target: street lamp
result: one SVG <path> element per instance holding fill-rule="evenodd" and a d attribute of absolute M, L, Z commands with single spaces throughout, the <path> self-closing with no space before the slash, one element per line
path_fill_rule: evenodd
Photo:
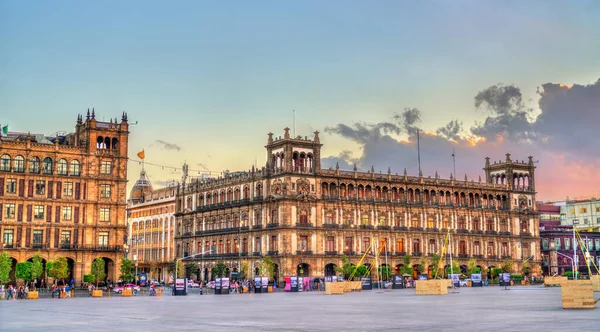
<path fill-rule="evenodd" d="M 577 255 L 576 250 L 577 247 L 576 242 L 575 226 L 580 223 L 578 219 L 573 219 L 573 257 L 572 262 L 573 266 L 572 270 L 573 274 L 573 280 L 577 280 L 577 273 L 575 269 L 575 267 L 578 271 L 578 263 L 576 267 Z"/>
<path fill-rule="evenodd" d="M 202 251 L 202 252 L 187 256 L 186 256 L 176 259 L 175 264 L 175 279 L 177 279 L 178 275 L 178 262 L 185 259 L 201 255 L 203 255 L 206 253 L 210 253 L 214 251 L 214 248 L 209 249 L 211 250 L 206 251 Z"/>

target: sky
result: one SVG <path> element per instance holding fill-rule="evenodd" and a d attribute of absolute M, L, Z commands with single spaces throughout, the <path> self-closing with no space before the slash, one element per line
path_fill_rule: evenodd
<path fill-rule="evenodd" d="M 157 188 L 181 177 L 181 165 L 187 161 L 192 177 L 204 172 L 247 170 L 254 164 L 264 166 L 267 132 L 283 135 L 283 128 L 295 125 L 296 135 L 309 136 L 318 129 L 321 133 L 323 165 L 367 170 L 418 173 L 415 132 L 419 129 L 423 175 L 439 174 L 448 179 L 452 170 L 452 148 L 456 150 L 456 177 L 474 179 L 483 176 L 484 157 L 502 160 L 507 152 L 520 161 L 531 155 L 536 162 L 536 188 L 540 201 L 600 195 L 600 160 L 597 130 L 600 119 L 600 3 L 596 1 L 286 1 L 23 1 L 0 0 L 0 124 L 9 124 L 10 131 L 28 131 L 52 135 L 59 131 L 73 132 L 77 115 L 93 107 L 99 120 L 109 120 L 127 112 L 130 120 L 129 177 L 131 187 L 142 170 L 135 154 L 144 148 L 149 178 Z"/>

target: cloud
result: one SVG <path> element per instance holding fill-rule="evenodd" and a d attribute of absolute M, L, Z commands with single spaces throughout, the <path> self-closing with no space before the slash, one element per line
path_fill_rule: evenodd
<path fill-rule="evenodd" d="M 156 140 L 155 142 L 163 146 L 161 147 L 167 150 L 171 150 L 180 151 L 181 149 L 181 147 L 176 144 L 167 142 L 162 140 Z"/>
<path fill-rule="evenodd" d="M 478 92 L 473 100 L 475 109 L 488 112 L 485 120 L 472 126 L 465 133 L 461 120 L 453 120 L 433 133 L 420 134 L 421 167 L 425 176 L 434 176 L 437 171 L 442 178 L 448 178 L 453 171 L 452 150 L 456 152 L 456 178 L 463 180 L 466 173 L 469 180 L 485 180 L 482 170 L 486 157 L 491 157 L 491 162 L 505 160 L 505 153 L 510 153 L 513 160 L 527 160 L 528 156 L 533 156 L 536 163 L 536 188 L 539 199 L 563 199 L 567 196 L 597 195 L 596 189 L 600 184 L 594 174 L 600 173 L 600 156 L 593 153 L 600 142 L 596 127 L 600 120 L 600 80 L 593 84 L 568 86 L 558 83 L 544 83 L 539 93 L 539 111 L 525 104 L 520 88 L 512 85 L 496 84 Z M 401 114 L 392 114 L 390 122 L 347 124 L 342 123 L 325 128 L 326 133 L 343 137 L 359 144 L 360 150 L 355 157 L 349 150 L 322 159 L 322 168 L 334 167 L 337 162 L 342 169 L 350 170 L 355 163 L 360 170 L 370 170 L 373 164 L 377 172 L 386 172 L 389 166 L 393 173 L 402 174 L 405 167 L 410 175 L 418 175 L 417 151 L 415 130 L 420 122 L 421 112 L 417 109 L 406 108 Z"/>

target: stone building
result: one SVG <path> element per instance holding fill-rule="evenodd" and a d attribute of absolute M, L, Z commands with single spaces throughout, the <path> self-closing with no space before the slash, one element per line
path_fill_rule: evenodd
<path fill-rule="evenodd" d="M 150 273 L 155 280 L 169 282 L 168 269 L 168 263 L 174 259 L 175 199 L 176 187 L 169 187 L 158 189 L 153 189 L 151 183 L 143 169 L 139 178 L 132 188 L 128 202 L 129 251 L 129 258 L 134 260 L 138 273 Z"/>
<path fill-rule="evenodd" d="M 9 133 L 7 137 L 0 138 L 0 224 L 1 244 L 13 260 L 13 271 L 11 276 L 14 281 L 14 267 L 16 263 L 30 260 L 35 253 L 39 251 L 44 263 L 60 256 L 67 258 L 70 276 L 78 285 L 83 279 L 83 275 L 89 273 L 92 261 L 99 256 L 105 259 L 108 279 L 117 279 L 126 237 L 126 198 L 128 137 L 129 133 L 127 115 L 123 112 L 121 122 L 112 119 L 108 122 L 97 121 L 94 110 L 86 116 L 78 115 L 74 133 L 57 135 L 50 137 L 25 133 Z"/>
<path fill-rule="evenodd" d="M 600 233 L 600 201 L 593 197 L 585 198 L 568 199 L 560 206 L 561 224 L 565 226 L 571 226 L 575 224 L 576 228 L 592 229 Z"/>
<path fill-rule="evenodd" d="M 352 170 L 322 169 L 320 157 L 321 143 L 317 131 L 313 137 L 291 137 L 287 127 L 283 137 L 276 138 L 269 134 L 266 148 L 267 162 L 265 167 L 226 175 L 217 179 L 191 181 L 178 188 L 176 211 L 177 224 L 175 240 L 177 257 L 189 256 L 204 251 L 214 251 L 188 259 L 198 261 L 203 279 L 210 279 L 211 266 L 221 259 L 232 273 L 246 262 L 253 273 L 257 273 L 256 264 L 263 256 L 270 256 L 276 264 L 276 279 L 292 275 L 316 277 L 333 275 L 344 253 L 355 265 L 372 243 L 383 249 L 379 262 L 397 270 L 401 267 L 404 255 L 410 255 L 412 265 L 418 264 L 421 258 L 439 254 L 446 234 L 450 231 L 454 257 L 464 268 L 471 257 L 484 269 L 500 265 L 502 259 L 512 258 L 519 266 L 522 259 L 529 259 L 537 273 L 539 258 L 539 233 L 535 202 L 534 164 L 531 157 L 526 161 L 513 161 L 507 153 L 505 161 L 493 162 L 485 158 L 485 179 L 441 179 L 436 172 L 434 177 L 398 175 L 389 171 L 385 174 Z"/>

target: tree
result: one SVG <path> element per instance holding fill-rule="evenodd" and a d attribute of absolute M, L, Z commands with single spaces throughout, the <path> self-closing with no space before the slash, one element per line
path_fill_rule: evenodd
<path fill-rule="evenodd" d="M 98 287 L 98 283 L 106 278 L 105 266 L 105 262 L 103 258 L 97 257 L 92 263 L 90 275 L 92 276 L 92 278 L 96 284 L 96 287 Z"/>
<path fill-rule="evenodd" d="M 224 276 L 225 272 L 227 267 L 226 266 L 223 262 L 219 260 L 216 264 L 211 270 L 213 277 L 219 278 Z"/>
<path fill-rule="evenodd" d="M 47 275 L 56 280 L 60 279 L 64 283 L 64 279 L 68 277 L 68 263 L 66 257 L 59 257 L 52 261 L 49 261 L 46 265 Z"/>
<path fill-rule="evenodd" d="M 528 275 L 531 271 L 531 268 L 528 261 L 526 260 L 525 259 L 522 263 L 522 272 L 524 275 Z"/>
<path fill-rule="evenodd" d="M 32 260 L 31 273 L 31 277 L 32 279 L 36 279 L 40 278 L 43 274 L 44 270 L 43 269 L 43 261 L 38 251 L 33 257 Z"/>
<path fill-rule="evenodd" d="M 420 260 L 419 264 L 417 265 L 417 269 L 419 274 L 423 274 L 426 270 L 427 272 L 427 259 L 424 257 L 423 256 Z"/>
<path fill-rule="evenodd" d="M 269 278 L 269 280 L 273 280 L 275 275 L 275 268 L 274 263 L 271 258 L 267 256 L 268 257 L 265 257 L 259 262 L 257 266 L 259 270 L 259 274 L 262 276 L 265 276 Z"/>
<path fill-rule="evenodd" d="M 26 285 L 28 283 L 32 280 L 31 273 L 31 269 L 32 263 L 30 262 L 20 262 L 16 264 L 15 275 L 17 279 L 22 279 Z"/>
<path fill-rule="evenodd" d="M 342 275 L 345 280 L 349 279 L 352 275 L 356 268 L 350 261 L 347 257 L 346 255 L 342 255 L 341 260 L 342 262 L 341 267 L 337 266 L 335 267 L 335 271 L 342 274 Z"/>
<path fill-rule="evenodd" d="M 385 281 L 389 280 L 391 276 L 391 270 L 389 266 L 381 266 L 378 268 L 378 272 L 381 279 Z"/>
<path fill-rule="evenodd" d="M 446 269 L 446 275 L 453 274 L 459 274 L 461 273 L 461 269 L 457 261 L 453 261 L 451 266 L 448 266 Z"/>
<path fill-rule="evenodd" d="M 149 273 L 150 279 L 155 279 L 156 269 L 157 269 L 156 262 L 153 260 L 150 261 Z"/>
<path fill-rule="evenodd" d="M 9 254 L 5 251 L 0 254 L 0 284 L 6 284 L 10 282 L 11 281 L 10 277 L 10 273 L 12 269 L 12 258 L 8 255 Z"/>
<path fill-rule="evenodd" d="M 499 276 L 501 275 L 499 274 L 503 273 L 503 270 L 501 268 L 492 268 L 491 270 L 491 274 L 493 278 L 495 278 Z"/>
<path fill-rule="evenodd" d="M 365 265 L 361 265 L 356 268 L 356 272 L 355 276 L 359 277 L 363 277 L 368 275 L 368 270 L 366 266 Z"/>
<path fill-rule="evenodd" d="M 177 267 L 177 278 L 183 278 L 185 275 L 185 268 L 184 264 L 182 260 L 178 260 L 176 265 Z"/>
<path fill-rule="evenodd" d="M 511 259 L 507 259 L 503 261 L 501 265 L 501 269 L 506 273 L 513 273 L 514 263 Z"/>
<path fill-rule="evenodd" d="M 441 262 L 441 257 L 437 254 L 433 254 L 432 259 L 431 257 L 432 272 L 433 278 L 437 278 L 439 270 L 440 260 Z"/>
<path fill-rule="evenodd" d="M 239 279 L 242 280 L 246 278 L 249 274 L 248 275 L 249 269 L 249 267 L 248 262 L 244 261 L 241 265 Z"/>
<path fill-rule="evenodd" d="M 198 263 L 190 262 L 186 264 L 185 265 L 186 277 L 190 279 L 194 279 L 192 276 L 193 275 L 197 276 L 196 277 L 195 279 L 199 279 L 199 275 L 200 269 L 197 264 Z"/>
<path fill-rule="evenodd" d="M 133 279 L 133 261 L 128 259 L 124 256 L 122 256 L 121 261 L 120 275 L 119 277 L 123 282 L 128 283 Z"/>
<path fill-rule="evenodd" d="M 475 270 L 479 268 L 476 266 L 476 260 L 474 259 L 470 259 L 467 264 L 467 276 L 470 277 L 471 277 L 472 274 L 477 273 Z"/>

